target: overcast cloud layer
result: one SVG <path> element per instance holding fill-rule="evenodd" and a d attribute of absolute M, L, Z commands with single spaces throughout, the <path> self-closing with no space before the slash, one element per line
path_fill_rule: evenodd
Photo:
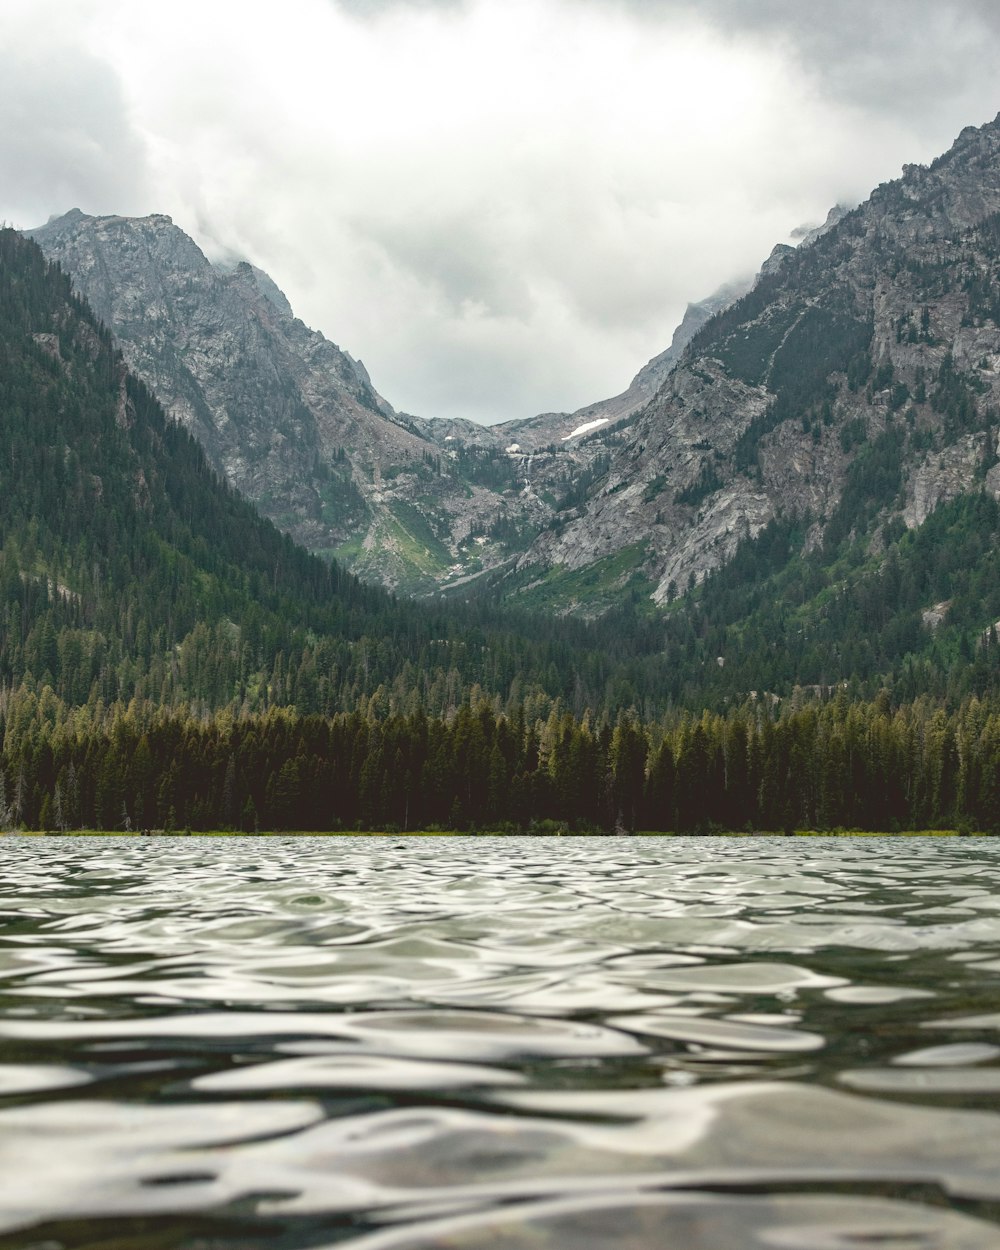
<path fill-rule="evenodd" d="M 927 161 L 949 146 L 962 126 L 990 121 L 999 109 L 1000 7 L 992 0 L 463 0 L 246 0 L 179 0 L 157 7 L 128 0 L 4 0 L 0 7 L 0 219 L 28 227 L 75 206 L 91 213 L 168 213 L 212 255 L 244 255 L 273 275 L 303 319 L 365 361 L 379 390 L 403 411 L 492 421 L 578 406 L 620 391 L 645 361 L 665 347 L 686 303 L 758 265 L 795 227 L 820 221 L 834 202 L 856 202 L 911 161 Z"/>

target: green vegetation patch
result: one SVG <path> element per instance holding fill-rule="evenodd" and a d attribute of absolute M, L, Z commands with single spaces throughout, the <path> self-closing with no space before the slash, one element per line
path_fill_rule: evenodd
<path fill-rule="evenodd" d="M 392 515 L 391 532 L 397 543 L 400 557 L 420 574 L 432 576 L 444 570 L 452 563 L 454 558 L 448 549 L 435 533 L 427 516 L 412 505 L 404 501 L 394 500 L 389 506 Z"/>
<path fill-rule="evenodd" d="M 677 492 L 676 503 L 692 507 L 696 507 L 707 498 L 721 489 L 724 483 L 719 475 L 716 465 L 713 460 L 708 460 L 702 466 L 697 478 L 685 488 Z"/>
<path fill-rule="evenodd" d="M 655 476 L 646 486 L 643 491 L 642 498 L 643 503 L 647 504 L 659 497 L 666 488 L 668 479 L 666 474 L 661 473 Z"/>
<path fill-rule="evenodd" d="M 518 602 L 529 609 L 561 611 L 584 605 L 590 611 L 621 604 L 624 590 L 634 591 L 639 599 L 647 600 L 655 585 L 640 572 L 648 555 L 644 543 L 635 543 L 584 567 L 572 569 L 557 565 L 548 570 L 540 582 L 520 592 Z"/>

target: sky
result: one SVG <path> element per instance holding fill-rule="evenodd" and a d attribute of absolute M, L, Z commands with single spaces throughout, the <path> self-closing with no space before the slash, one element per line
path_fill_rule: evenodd
<path fill-rule="evenodd" d="M 92 214 L 168 214 L 214 259 L 247 258 L 271 274 L 303 320 L 364 361 L 379 392 L 403 412 L 490 422 L 576 408 L 622 391 L 644 362 L 667 346 L 686 305 L 735 277 L 755 272 L 775 244 L 822 220 L 833 203 L 857 204 L 879 183 L 946 150 L 962 128 L 992 120 L 1000 110 L 1000 7 L 995 0 L 281 0 L 0 0 L 0 221 L 28 228 L 75 207 Z"/>

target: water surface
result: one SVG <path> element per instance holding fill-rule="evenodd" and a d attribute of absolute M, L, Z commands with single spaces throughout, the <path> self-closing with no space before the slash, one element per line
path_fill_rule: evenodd
<path fill-rule="evenodd" d="M 0 1249 L 342 1247 L 360 1250 L 534 1249 L 835 1250 L 1000 1247 L 1000 844 L 988 839 L 80 839 L 2 839 L 0 853 Z"/>

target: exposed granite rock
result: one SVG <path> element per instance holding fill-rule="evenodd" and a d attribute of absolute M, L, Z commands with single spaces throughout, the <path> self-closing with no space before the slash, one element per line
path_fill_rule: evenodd
<path fill-rule="evenodd" d="M 932 631 L 936 630 L 946 620 L 951 604 L 950 600 L 939 602 L 924 610 L 921 614 L 922 623 L 924 627 Z"/>
<path fill-rule="evenodd" d="M 670 347 L 649 361 L 633 379 L 629 390 L 643 391 L 650 399 L 656 394 L 676 365 L 688 344 L 697 332 L 715 315 L 731 305 L 751 288 L 753 279 L 745 278 L 731 281 L 723 285 L 705 299 L 688 304 L 681 322 L 674 332 Z"/>
<path fill-rule="evenodd" d="M 221 474 L 303 542 L 313 546 L 335 545 L 350 521 L 358 522 L 358 508 L 332 521 L 325 519 L 323 500 L 314 480 L 314 466 L 334 463 L 340 447 L 357 446 L 362 470 L 371 408 L 381 411 L 376 396 L 359 384 L 351 363 L 341 351 L 294 320 L 287 302 L 267 277 L 244 262 L 227 271 L 212 265 L 192 240 L 163 215 L 142 218 L 88 217 L 76 210 L 31 233 L 49 257 L 60 261 L 100 317 L 113 330 L 130 367 L 144 379 L 172 415 L 194 433 Z M 308 389 L 319 403 L 308 408 L 303 392 Z"/>
<path fill-rule="evenodd" d="M 977 433 L 968 435 L 938 452 L 931 452 L 923 462 L 915 466 L 908 480 L 906 492 L 907 502 L 901 514 L 908 528 L 916 528 L 939 506 L 974 488 L 981 472 L 987 447 L 986 434 Z"/>
<path fill-rule="evenodd" d="M 824 222 L 814 228 L 802 227 L 792 232 L 792 237 L 797 239 L 798 246 L 805 247 L 809 246 L 831 230 L 836 225 L 848 214 L 850 208 L 843 204 L 836 204 L 830 209 Z"/>
<path fill-rule="evenodd" d="M 776 275 L 783 267 L 785 263 L 795 253 L 795 247 L 779 243 L 773 249 L 770 255 L 764 262 L 758 276 L 758 280 Z"/>
<path fill-rule="evenodd" d="M 397 413 L 376 391 L 363 364 L 294 317 L 289 301 L 267 274 L 245 261 L 215 264 L 167 217 L 93 217 L 74 210 L 29 233 L 73 278 L 78 288 L 114 333 L 131 368 L 145 380 L 173 417 L 186 426 L 203 445 L 214 467 L 281 527 L 315 551 L 334 553 L 362 574 L 410 591 L 436 588 L 502 564 L 549 524 L 556 506 L 606 459 L 619 431 L 650 398 L 693 333 L 746 286 L 726 288 L 689 310 L 671 348 L 642 370 L 625 393 L 572 413 L 555 413 L 487 428 L 471 422 L 426 420 Z"/>
<path fill-rule="evenodd" d="M 74 210 L 30 233 L 50 258 L 59 262 L 115 335 L 129 365 L 154 391 L 170 414 L 198 437 L 216 470 L 283 528 L 312 550 L 335 554 L 361 574 L 406 591 L 432 590 L 504 563 L 550 522 L 556 506 L 608 453 L 608 435 L 647 402 L 656 378 L 648 371 L 621 395 L 572 414 L 551 414 L 488 428 L 471 422 L 426 420 L 397 413 L 376 391 L 363 364 L 294 317 L 289 301 L 266 273 L 244 261 L 215 265 L 169 217 L 93 217 Z"/>

